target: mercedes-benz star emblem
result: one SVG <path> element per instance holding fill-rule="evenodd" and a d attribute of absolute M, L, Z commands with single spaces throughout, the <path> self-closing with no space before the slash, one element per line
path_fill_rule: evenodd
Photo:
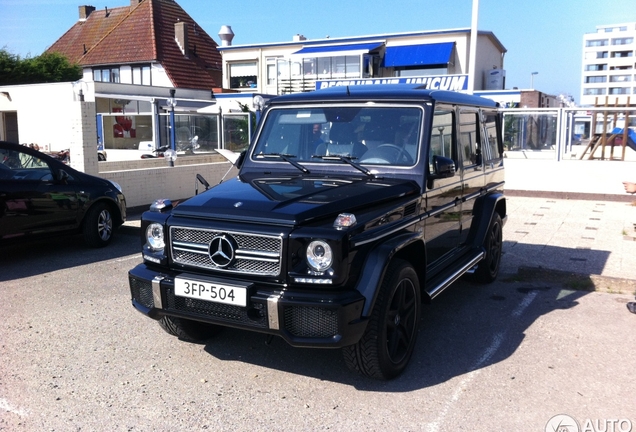
<path fill-rule="evenodd" d="M 233 261 L 236 248 L 236 244 L 233 238 L 225 234 L 214 237 L 211 241 L 209 247 L 209 253 L 212 263 L 217 267 L 224 268 L 230 265 Z"/>

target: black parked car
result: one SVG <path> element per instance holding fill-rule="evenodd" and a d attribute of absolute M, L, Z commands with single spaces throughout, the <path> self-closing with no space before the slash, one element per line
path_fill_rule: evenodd
<path fill-rule="evenodd" d="M 119 185 L 111 181 L 82 173 L 45 154 L 26 146 L 0 141 L 0 244 L 28 237 L 63 232 L 67 233 L 82 232 L 86 243 L 92 247 L 104 247 L 111 241 L 115 228 L 124 223 L 126 218 L 126 207 L 125 198 Z"/>
<path fill-rule="evenodd" d="M 240 174 L 174 207 L 166 200 L 156 202 L 141 218 L 143 263 L 128 272 L 133 304 L 139 311 L 156 320 L 169 333 L 185 340 L 204 339 L 221 327 L 229 326 L 276 335 L 296 347 L 342 348 L 346 364 L 353 370 L 374 378 L 389 379 L 405 370 L 414 348 L 421 316 L 421 302 L 431 300 L 466 273 L 481 282 L 492 282 L 498 275 L 502 250 L 502 230 L 506 217 L 501 117 L 496 102 L 474 96 L 407 86 L 363 85 L 282 96 L 269 101 L 250 147 L 236 163 Z"/>

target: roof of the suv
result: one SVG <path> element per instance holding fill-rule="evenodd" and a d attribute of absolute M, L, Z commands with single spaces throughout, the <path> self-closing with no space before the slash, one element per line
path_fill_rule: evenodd
<path fill-rule="evenodd" d="M 280 103 L 286 104 L 291 103 L 340 102 L 347 100 L 353 101 L 386 100 L 405 100 L 432 101 L 484 107 L 499 107 L 498 103 L 485 98 L 452 91 L 434 90 L 427 89 L 423 86 L 400 84 L 386 84 L 382 85 L 370 85 L 336 86 L 310 92 L 289 94 L 271 99 L 269 103 L 273 105 Z"/>

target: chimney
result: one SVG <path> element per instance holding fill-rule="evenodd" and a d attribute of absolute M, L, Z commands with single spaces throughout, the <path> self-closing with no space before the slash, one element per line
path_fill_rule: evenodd
<path fill-rule="evenodd" d="M 189 52 L 188 51 L 188 30 L 187 23 L 179 21 L 175 23 L 175 39 L 184 56 L 188 57 Z"/>
<path fill-rule="evenodd" d="M 133 8 L 143 1 L 144 0 L 131 0 L 131 2 L 130 3 L 132 8 Z"/>
<path fill-rule="evenodd" d="M 85 6 L 79 6 L 79 20 L 82 21 L 86 21 L 86 20 L 89 16 L 96 8 L 93 6 L 83 5 Z"/>
<path fill-rule="evenodd" d="M 294 42 L 305 41 L 306 39 L 305 35 L 297 34 L 293 36 L 293 40 Z"/>
<path fill-rule="evenodd" d="M 221 46 L 230 46 L 232 45 L 232 41 L 234 37 L 234 34 L 231 28 L 231 26 L 223 25 L 220 30 L 218 34 L 221 40 Z"/>

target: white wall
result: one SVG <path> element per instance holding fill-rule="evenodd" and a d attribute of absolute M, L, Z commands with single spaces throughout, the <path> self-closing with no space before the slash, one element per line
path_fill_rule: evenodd
<path fill-rule="evenodd" d="M 230 170 L 225 181 L 237 175 L 237 171 L 227 162 L 218 162 L 203 164 L 179 165 L 170 168 L 165 160 L 159 160 L 156 167 L 142 169 L 101 172 L 99 176 L 119 183 L 122 187 L 128 207 L 146 207 L 158 198 L 167 198 L 174 201 L 192 197 L 195 193 L 196 174 L 201 174 L 211 186 L 218 184 L 226 173 Z M 199 183 L 199 193 L 205 188 Z"/>

